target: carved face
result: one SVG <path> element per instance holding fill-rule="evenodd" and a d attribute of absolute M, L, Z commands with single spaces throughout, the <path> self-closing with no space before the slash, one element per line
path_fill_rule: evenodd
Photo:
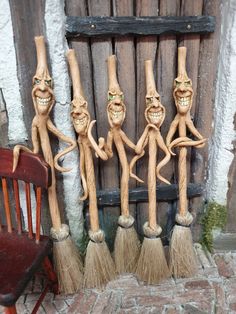
<path fill-rule="evenodd" d="M 159 128 L 163 122 L 165 117 L 165 109 L 160 102 L 160 98 L 158 93 L 156 92 L 154 93 L 149 95 L 148 93 L 146 96 L 146 105 L 147 107 L 145 111 L 145 117 L 148 123 L 154 124 L 155 125 Z"/>
<path fill-rule="evenodd" d="M 126 107 L 124 103 L 123 102 L 124 96 L 122 92 L 110 92 L 109 90 L 108 95 L 108 100 L 107 111 L 109 123 L 111 127 L 116 126 L 120 126 L 122 125 L 125 118 L 126 111 Z"/>
<path fill-rule="evenodd" d="M 72 106 L 71 115 L 73 122 L 74 127 L 76 131 L 79 135 L 84 135 L 88 132 L 87 131 L 90 121 L 90 115 L 87 109 L 88 105 L 87 103 L 82 96 L 78 96 L 80 97 L 75 97 L 72 101 Z"/>
<path fill-rule="evenodd" d="M 173 94 L 178 113 L 181 114 L 186 114 L 190 109 L 192 105 L 193 97 L 192 81 L 185 75 L 184 76 L 180 76 L 175 79 L 174 84 L 174 89 Z"/>
<path fill-rule="evenodd" d="M 43 75 L 38 75 L 36 74 L 33 79 L 33 83 L 32 96 L 36 112 L 40 115 L 47 116 L 50 112 L 54 103 L 54 96 L 52 88 L 52 81 L 51 77 L 47 74 Z"/>

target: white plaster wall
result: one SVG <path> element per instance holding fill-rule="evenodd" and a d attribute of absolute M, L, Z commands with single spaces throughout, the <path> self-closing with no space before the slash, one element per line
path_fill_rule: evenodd
<path fill-rule="evenodd" d="M 15 143 L 24 142 L 27 138 L 27 134 L 23 118 L 22 103 L 20 93 L 20 88 L 17 76 L 17 67 L 15 50 L 14 43 L 13 32 L 10 9 L 8 0 L 1 0 L 0 3 L 0 87 L 2 91 L 5 102 L 8 115 L 8 137 L 10 143 Z"/>
<path fill-rule="evenodd" d="M 221 38 L 221 43 L 217 81 L 216 88 L 215 108 L 214 117 L 214 131 L 210 146 L 209 177 L 207 187 L 208 199 L 213 200 L 223 205 L 226 205 L 228 186 L 228 177 L 229 169 L 234 157 L 233 148 L 233 142 L 236 138 L 236 132 L 234 129 L 234 116 L 236 113 L 236 0 L 228 0 L 223 2 Z"/>
<path fill-rule="evenodd" d="M 46 0 L 45 9 L 46 38 L 49 46 L 50 61 L 52 69 L 52 75 L 54 82 L 54 88 L 56 103 L 53 110 L 54 118 L 53 120 L 56 126 L 61 132 L 70 137 L 75 139 L 75 136 L 72 124 L 70 118 L 70 103 L 71 99 L 70 86 L 70 82 L 65 54 L 68 48 L 65 36 L 65 23 L 64 0 Z M 78 245 L 80 245 L 83 235 L 83 206 L 79 199 L 82 191 L 81 187 L 79 169 L 79 165 L 78 150 L 75 150 L 63 157 L 61 164 L 64 168 L 72 168 L 71 172 L 63 173 L 63 179 L 64 197 L 66 206 L 65 210 L 69 221 L 70 230 L 73 238 Z M 69 145 L 60 142 L 59 149 L 61 150 Z"/>

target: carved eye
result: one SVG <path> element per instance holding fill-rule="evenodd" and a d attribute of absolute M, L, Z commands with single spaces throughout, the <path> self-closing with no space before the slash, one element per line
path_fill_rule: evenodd
<path fill-rule="evenodd" d="M 45 83 L 46 85 L 51 87 L 52 83 L 52 80 L 45 80 Z"/>
<path fill-rule="evenodd" d="M 114 100 L 116 97 L 116 95 L 109 95 L 108 98 L 108 100 Z"/>
<path fill-rule="evenodd" d="M 185 81 L 184 84 L 186 86 L 191 86 L 191 81 L 189 80 L 187 81 Z"/>
<path fill-rule="evenodd" d="M 41 82 L 41 80 L 36 78 L 34 80 L 34 85 L 39 85 Z"/>
<path fill-rule="evenodd" d="M 124 95 L 122 95 L 124 94 L 120 95 L 120 97 L 123 101 L 124 99 Z"/>
<path fill-rule="evenodd" d="M 175 80 L 175 86 L 178 87 L 181 85 L 181 82 L 177 80 Z"/>

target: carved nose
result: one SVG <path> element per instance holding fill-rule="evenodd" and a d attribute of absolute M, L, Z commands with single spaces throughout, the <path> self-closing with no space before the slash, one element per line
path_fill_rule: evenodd
<path fill-rule="evenodd" d="M 46 88 L 45 82 L 42 80 L 39 86 L 39 87 L 41 91 L 45 91 L 45 86 Z"/>

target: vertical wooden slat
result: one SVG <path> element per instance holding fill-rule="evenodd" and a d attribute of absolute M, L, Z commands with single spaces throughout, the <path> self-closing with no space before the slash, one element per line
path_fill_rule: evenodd
<path fill-rule="evenodd" d="M 6 219 L 7 224 L 7 228 L 8 232 L 12 233 L 12 228 L 11 213 L 9 199 L 8 189 L 7 186 L 7 182 L 6 178 L 2 178 L 2 185 L 3 193 L 4 203 Z"/>
<path fill-rule="evenodd" d="M 215 92 L 215 81 L 218 65 L 218 60 L 221 26 L 221 0 L 208 0 L 204 2 L 203 15 L 212 15 L 216 17 L 216 27 L 214 33 L 202 36 L 200 46 L 199 67 L 198 74 L 197 97 L 197 107 L 195 111 L 194 122 L 195 126 L 203 136 L 209 139 L 211 138 L 212 128 L 213 112 Z M 209 148 L 207 144 L 203 149 L 194 149 L 192 156 L 192 182 L 205 182 L 207 177 L 208 157 Z M 194 212 L 199 213 L 199 209 L 203 208 L 203 199 L 202 198 L 196 198 L 192 200 L 191 205 Z M 200 230 L 200 225 L 195 223 L 193 231 L 194 238 L 199 238 Z"/>
<path fill-rule="evenodd" d="M 108 81 L 107 68 L 107 63 L 106 61 L 109 55 L 113 54 L 112 47 L 112 41 L 110 37 L 103 39 L 91 39 L 92 64 L 93 72 L 93 80 L 94 96 L 96 115 L 98 136 L 106 137 L 109 127 L 106 110 L 107 102 Z M 101 188 L 110 188 L 119 187 L 118 159 L 115 153 L 113 158 L 104 162 L 99 160 L 100 167 L 99 169 Z M 103 226 L 106 234 L 109 246 L 112 248 L 113 242 L 115 236 L 117 224 L 117 219 L 120 213 L 120 208 L 117 207 L 112 209 L 108 208 L 103 209 L 103 222 L 100 214 L 100 222 Z M 110 0 L 96 0 L 98 1 L 88 0 L 88 13 L 92 16 L 111 16 L 111 7 Z"/>
<path fill-rule="evenodd" d="M 16 53 L 18 71 L 17 72 L 21 87 L 20 91 L 22 99 L 24 116 L 26 127 L 29 135 L 31 132 L 31 122 L 34 115 L 34 107 L 32 103 L 31 87 L 32 78 L 35 73 L 36 65 L 35 49 L 34 36 L 43 35 L 44 13 L 44 4 L 45 0 L 32 1 L 26 0 L 11 0 L 9 1 L 11 12 L 11 16 L 12 20 Z M 31 140 L 30 135 L 28 140 Z"/>
<path fill-rule="evenodd" d="M 174 121 L 173 120 L 176 113 L 176 109 L 173 97 L 173 82 L 176 76 L 176 66 L 177 48 L 176 35 L 164 35 L 159 38 L 158 56 L 157 65 L 157 90 L 160 95 L 161 99 L 161 103 L 165 106 L 166 110 L 166 114 L 164 122 L 161 128 L 161 133 L 165 141 L 171 122 Z M 159 11 L 161 16 L 178 16 L 180 12 L 180 0 L 160 0 L 160 9 Z M 172 212 L 173 210 L 172 205 L 167 203 L 161 202 L 163 203 L 158 203 L 158 220 L 162 227 L 165 226 L 166 221 L 167 217 L 168 208 L 171 208 L 171 212 L 169 214 L 168 219 L 172 220 L 174 216 Z M 175 174 L 175 158 L 171 158 L 170 162 L 161 170 L 162 175 L 170 181 L 175 182 L 176 175 Z M 159 156 L 158 161 L 164 157 L 163 153 L 159 149 Z M 174 221 L 169 221 L 170 225 L 174 224 Z M 163 236 L 165 231 L 163 227 Z M 160 181 L 157 183 L 160 184 Z"/>
<path fill-rule="evenodd" d="M 41 209 L 42 191 L 41 187 L 36 187 L 36 242 L 38 243 L 40 239 L 40 234 L 41 218 Z"/>
<path fill-rule="evenodd" d="M 118 79 L 121 89 L 124 94 L 124 102 L 126 106 L 126 117 L 122 128 L 132 142 L 136 144 L 136 99 L 135 64 L 135 57 L 134 38 L 130 36 L 123 36 L 115 39 L 115 53 L 117 57 L 117 65 Z M 133 16 L 134 0 L 122 0 L 124 1 L 115 0 L 113 7 L 113 16 Z M 136 210 L 136 204 L 130 204 L 129 207 L 130 212 L 135 218 Z M 128 161 L 131 159 L 134 153 L 131 149 L 125 146 L 127 154 Z M 134 188 L 136 184 L 135 180 L 131 179 L 129 185 L 130 188 Z"/>
<path fill-rule="evenodd" d="M 33 234 L 32 217 L 31 200 L 30 184 L 29 183 L 25 183 L 25 188 L 26 200 L 27 212 L 28 228 L 28 234 L 29 238 L 33 239 Z"/>
<path fill-rule="evenodd" d="M 19 188 L 18 181 L 15 179 L 13 179 L 13 189 L 15 202 L 16 210 L 17 225 L 18 233 L 21 234 L 22 232 L 22 227 L 21 212 L 20 203 L 19 192 Z"/>
<path fill-rule="evenodd" d="M 145 60 L 150 59 L 152 60 L 155 68 L 156 63 L 157 45 L 157 36 L 148 36 L 146 37 L 142 37 L 137 39 L 136 52 L 136 104 L 137 107 L 136 112 L 136 129 L 137 141 L 143 132 L 147 122 L 144 117 L 144 112 L 146 107 L 145 103 L 146 87 L 144 65 Z M 136 16 L 158 16 L 158 1 L 154 0 L 136 0 Z M 144 223 L 148 218 L 148 205 L 144 203 L 137 205 L 137 211 L 138 227 L 139 233 L 143 234 L 142 227 Z M 144 179 L 146 185 L 147 179 L 148 157 L 148 152 L 146 148 L 146 154 L 140 161 L 137 166 L 137 173 L 140 178 Z"/>

